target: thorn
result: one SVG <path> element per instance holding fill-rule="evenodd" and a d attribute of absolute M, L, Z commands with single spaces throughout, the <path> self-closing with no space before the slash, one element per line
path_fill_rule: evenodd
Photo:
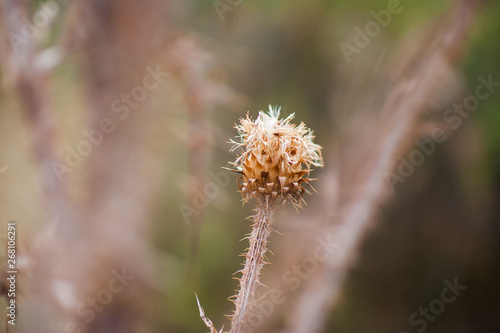
<path fill-rule="evenodd" d="M 255 281 L 258 286 L 263 286 L 261 287 L 267 288 L 266 285 L 265 285 L 259 280 L 257 281 Z"/>
<path fill-rule="evenodd" d="M 302 170 L 297 172 L 294 174 L 298 176 L 298 178 L 301 178 L 310 172 L 310 170 Z"/>
<path fill-rule="evenodd" d="M 266 183 L 266 186 L 267 192 L 271 192 L 274 186 L 274 183 L 270 182 L 272 183 Z"/>
<path fill-rule="evenodd" d="M 223 169 L 233 172 L 243 174 L 243 172 L 239 170 L 232 169 L 225 167 L 220 167 Z"/>
<path fill-rule="evenodd" d="M 206 327 L 210 329 L 210 333 L 222 333 L 222 328 L 220 332 L 217 332 L 217 331 L 214 326 L 212 321 L 207 317 L 206 316 L 203 308 L 200 303 L 199 299 L 196 293 L 195 294 L 199 311 L 200 317 L 206 326 Z"/>
<path fill-rule="evenodd" d="M 299 180 L 299 182 L 303 182 L 309 186 L 315 193 L 318 193 L 314 188 L 308 181 L 314 180 L 312 179 L 306 178 L 308 179 L 303 179 Z M 308 194 L 310 194 L 309 192 Z"/>
<path fill-rule="evenodd" d="M 202 319 L 205 315 L 204 311 L 199 301 L 199 299 L 196 292 L 195 291 L 195 295 L 197 303 L 199 310 L 200 317 L 202 317 Z"/>

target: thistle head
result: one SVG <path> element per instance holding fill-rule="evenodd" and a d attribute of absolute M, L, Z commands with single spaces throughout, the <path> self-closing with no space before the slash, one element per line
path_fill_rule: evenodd
<path fill-rule="evenodd" d="M 313 132 L 302 123 L 298 125 L 292 124 L 294 113 L 283 119 L 279 118 L 280 108 L 269 106 L 269 111 L 266 115 L 262 110 L 255 121 L 248 116 L 240 119 L 240 124 L 235 126 L 239 134 L 240 142 L 231 141 L 234 145 L 231 151 L 241 147 L 243 151 L 232 164 L 238 172 L 242 174 L 241 181 L 239 187 L 245 201 L 253 197 L 257 198 L 268 197 L 272 199 L 289 199 L 295 206 L 300 206 L 303 194 L 307 190 L 302 186 L 312 180 L 307 178 L 313 167 L 323 167 L 321 152 L 321 147 L 313 142 L 314 137 Z"/>

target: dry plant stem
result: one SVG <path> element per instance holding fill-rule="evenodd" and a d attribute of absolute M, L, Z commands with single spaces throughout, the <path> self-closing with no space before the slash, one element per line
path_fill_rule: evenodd
<path fill-rule="evenodd" d="M 393 169 L 397 155 L 405 141 L 410 135 L 419 113 L 423 108 L 432 84 L 440 73 L 439 69 L 443 62 L 448 62 L 456 55 L 469 25 L 475 2 L 471 1 L 465 1 L 461 9 L 456 12 L 449 25 L 444 27 L 436 36 L 436 45 L 423 56 L 419 64 L 415 69 L 387 99 L 384 110 L 394 110 L 395 118 L 385 131 L 385 136 L 378 147 L 379 153 L 371 172 L 364 182 L 360 196 L 347 207 L 343 209 L 340 224 L 344 230 L 341 244 L 336 253 L 325 264 L 316 278 L 310 281 L 299 297 L 295 307 L 288 318 L 289 332 L 296 333 L 309 333 L 321 331 L 328 313 L 339 298 L 341 288 L 347 272 L 356 255 L 360 242 L 373 221 L 379 205 L 387 196 L 387 187 L 384 176 Z M 339 229 L 334 226 L 324 230 L 326 234 L 334 232 Z"/>
<path fill-rule="evenodd" d="M 240 280 L 240 289 L 234 302 L 236 307 L 235 311 L 232 317 L 232 322 L 231 333 L 237 333 L 241 332 L 245 321 L 251 313 L 255 298 L 257 288 L 260 284 L 261 269 L 266 262 L 265 257 L 267 250 L 267 246 L 268 238 L 272 230 L 271 226 L 273 214 L 275 210 L 274 202 L 267 196 L 258 198 L 258 203 L 256 209 L 257 215 L 254 216 L 254 223 L 252 232 L 249 238 L 250 245 L 248 251 L 245 255 L 246 259 Z"/>
<path fill-rule="evenodd" d="M 322 167 L 323 163 L 321 155 L 321 147 L 313 142 L 314 136 L 311 130 L 306 127 L 304 123 L 298 125 L 292 124 L 293 114 L 283 119 L 279 118 L 280 108 L 270 106 L 268 115 L 261 111 L 257 119 L 253 120 L 248 116 L 240 119 L 240 124 L 235 127 L 238 131 L 240 142 L 230 141 L 234 143 L 232 150 L 240 147 L 244 148 L 241 155 L 231 164 L 236 168 L 231 171 L 241 174 L 238 184 L 241 193 L 245 202 L 253 198 L 257 200 L 256 213 L 254 220 L 253 229 L 249 237 L 250 246 L 245 256 L 245 263 L 240 280 L 240 288 L 234 301 L 235 309 L 231 317 L 231 333 L 240 333 L 252 311 L 255 301 L 256 290 L 260 284 L 260 277 L 262 268 L 266 262 L 267 243 L 271 230 L 272 218 L 276 205 L 286 200 L 292 203 L 297 208 L 303 200 L 302 195 L 307 191 L 301 186 L 311 180 L 308 176 L 312 166 Z M 205 316 L 200 304 L 198 303 L 201 318 L 205 324 L 211 331 L 215 330 L 212 322 Z"/>

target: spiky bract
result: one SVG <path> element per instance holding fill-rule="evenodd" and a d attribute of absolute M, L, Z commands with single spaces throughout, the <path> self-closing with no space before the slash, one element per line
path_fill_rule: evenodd
<path fill-rule="evenodd" d="M 283 119 L 279 119 L 280 108 L 270 106 L 267 114 L 262 111 L 254 122 L 248 115 L 240 120 L 240 124 L 235 126 L 239 134 L 240 142 L 234 142 L 233 150 L 242 147 L 243 151 L 233 163 L 237 171 L 243 175 L 243 182 L 238 185 L 245 201 L 252 197 L 269 196 L 273 199 L 288 199 L 295 205 L 300 205 L 305 190 L 302 185 L 307 184 L 311 179 L 307 178 L 312 166 L 321 167 L 323 163 L 321 152 L 321 147 L 313 142 L 314 137 L 313 132 L 302 122 L 299 126 L 289 122 L 294 118 L 294 113 Z"/>

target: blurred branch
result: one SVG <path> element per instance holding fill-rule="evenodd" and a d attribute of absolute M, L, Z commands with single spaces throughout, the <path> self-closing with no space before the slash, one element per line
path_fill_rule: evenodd
<path fill-rule="evenodd" d="M 407 145 L 414 134 L 414 128 L 418 121 L 418 117 L 424 108 L 435 82 L 442 73 L 442 67 L 457 57 L 462 49 L 474 12 L 479 2 L 466 0 L 462 2 L 457 10 L 450 14 L 444 24 L 438 24 L 430 41 L 418 45 L 413 50 L 412 63 L 401 73 L 397 84 L 387 96 L 381 115 L 388 115 L 389 119 L 385 126 L 378 132 L 379 138 L 364 136 L 366 145 L 373 148 L 375 159 L 370 164 L 366 176 L 358 175 L 358 182 L 350 183 L 349 187 L 357 189 L 355 197 L 340 206 L 340 214 L 338 223 L 327 227 L 320 233 L 324 235 L 335 235 L 338 230 L 343 229 L 340 245 L 327 261 L 321 263 L 316 276 L 312 277 L 301 291 L 293 310 L 287 315 L 288 332 L 299 333 L 319 332 L 324 325 L 327 315 L 339 299 L 341 289 L 348 271 L 356 257 L 359 246 L 368 229 L 374 224 L 377 211 L 380 204 L 389 197 L 386 175 L 393 170 L 396 165 L 398 155 Z M 323 211 L 328 211 L 330 203 L 326 202 Z M 377 143 L 374 149 L 372 141 Z"/>
<path fill-rule="evenodd" d="M 219 104 L 228 107 L 240 107 L 246 99 L 229 87 L 215 79 L 216 72 L 222 70 L 211 52 L 202 45 L 200 38 L 186 34 L 178 37 L 172 42 L 166 56 L 170 72 L 178 77 L 183 87 L 183 99 L 187 108 L 189 127 L 184 138 L 187 144 L 189 160 L 188 171 L 187 201 L 191 203 L 195 202 L 198 195 L 203 192 L 206 181 L 207 167 L 211 157 L 213 141 L 211 137 L 217 128 L 210 125 L 208 119 L 210 110 Z M 195 269 L 197 261 L 199 246 L 199 238 L 204 215 L 204 209 L 200 209 L 197 214 L 190 214 L 190 218 L 185 221 L 190 229 L 190 277 L 196 279 Z"/>
<path fill-rule="evenodd" d="M 27 2 L 22 0 L 1 0 L 4 28 L 7 36 L 4 40 L 5 44 L 2 46 L 4 54 L 2 66 L 8 75 L 23 107 L 28 124 L 31 129 L 32 148 L 35 157 L 40 166 L 45 202 L 54 221 L 60 221 L 65 214 L 70 210 L 70 202 L 63 184 L 57 177 L 52 168 L 52 163 L 58 159 L 55 150 L 56 135 L 57 131 L 56 122 L 48 96 L 49 83 L 47 77 L 47 72 L 37 67 L 35 61 L 39 53 L 39 49 L 35 35 L 28 39 L 22 29 L 26 29 L 25 19 L 30 17 Z"/>
<path fill-rule="evenodd" d="M 87 175 L 88 197 L 77 205 L 68 199 L 62 176 L 55 171 L 53 163 L 60 160 L 55 152 L 56 136 L 55 118 L 48 100 L 48 72 L 53 66 L 37 67 L 39 56 L 36 33 L 27 37 L 30 15 L 26 1 L 3 0 L 1 4 L 4 23 L 10 45 L 4 45 L 9 57 L 3 57 L 2 67 L 6 69 L 22 104 L 32 135 L 32 149 L 41 169 L 41 179 L 50 222 L 35 240 L 36 247 L 29 254 L 30 265 L 26 270 L 32 291 L 26 305 L 29 314 L 44 313 L 46 321 L 37 327 L 31 326 L 28 331 L 43 331 L 47 326 L 67 328 L 67 324 L 78 320 L 75 315 L 87 297 L 107 288 L 111 274 L 119 274 L 122 279 L 136 280 L 136 287 L 116 295 L 107 309 L 94 315 L 91 320 L 80 323 L 81 332 L 140 331 L 140 306 L 145 300 L 143 279 L 135 279 L 149 273 L 148 249 L 143 238 L 148 219 L 150 198 L 155 180 L 154 163 L 150 163 L 146 142 L 149 126 L 154 123 L 146 102 L 129 107 L 127 117 L 121 122 L 110 123 L 118 118 L 111 103 L 133 89 L 144 91 L 145 76 L 149 73 L 148 91 L 160 85 L 151 83 L 152 79 L 161 80 L 163 74 L 158 64 L 158 48 L 164 45 L 158 41 L 158 9 L 156 1 L 83 1 L 70 3 L 80 9 L 86 20 L 73 16 L 74 22 L 82 31 L 89 105 L 85 130 L 95 137 L 91 140 L 80 140 L 77 145 L 86 143 L 87 151 L 77 164 L 84 163 L 89 166 Z M 37 324 L 29 319 L 22 323 L 26 327 Z M 103 131 L 103 122 L 108 125 Z"/>
<path fill-rule="evenodd" d="M 198 194 L 203 192 L 203 187 L 206 180 L 204 178 L 210 151 L 209 146 L 209 134 L 207 120 L 207 114 L 211 106 L 206 95 L 206 89 L 209 84 L 206 77 L 211 55 L 200 47 L 193 37 L 183 36 L 176 39 L 172 44 L 167 56 L 169 66 L 172 72 L 180 76 L 180 80 L 184 85 L 184 101 L 187 107 L 189 126 L 186 139 L 189 151 L 189 161 L 188 202 L 193 202 Z M 190 229 L 190 278 L 195 279 L 195 269 L 198 255 L 200 230 L 205 211 L 201 210 L 197 214 L 193 214 L 187 222 Z"/>

